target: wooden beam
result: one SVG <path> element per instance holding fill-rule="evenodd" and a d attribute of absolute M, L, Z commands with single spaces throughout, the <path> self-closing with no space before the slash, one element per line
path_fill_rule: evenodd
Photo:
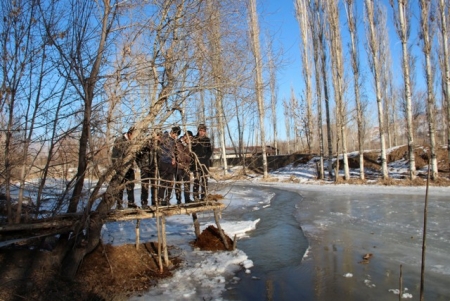
<path fill-rule="evenodd" d="M 123 221 L 139 219 L 146 219 L 159 217 L 164 216 L 180 215 L 184 214 L 188 215 L 199 212 L 219 210 L 223 209 L 225 205 L 221 203 L 217 203 L 213 205 L 187 206 L 177 206 L 161 207 L 157 210 L 149 209 L 145 210 L 141 209 L 131 209 L 116 211 L 111 211 L 108 215 L 105 221 L 106 222 Z"/>

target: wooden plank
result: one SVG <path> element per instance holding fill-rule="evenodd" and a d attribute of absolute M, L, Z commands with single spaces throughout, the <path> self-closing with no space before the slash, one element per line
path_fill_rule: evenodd
<path fill-rule="evenodd" d="M 216 203 L 213 205 L 187 206 L 179 206 L 159 207 L 158 210 L 154 209 L 130 209 L 118 211 L 113 211 L 109 213 L 105 221 L 105 222 L 124 221 L 139 219 L 147 219 L 159 217 L 164 216 L 180 215 L 184 214 L 189 215 L 195 213 L 209 211 L 219 210 L 223 209 L 225 205 L 221 203 Z"/>

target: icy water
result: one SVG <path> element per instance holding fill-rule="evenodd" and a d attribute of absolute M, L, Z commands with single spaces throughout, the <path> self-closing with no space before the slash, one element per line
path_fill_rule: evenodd
<path fill-rule="evenodd" d="M 238 248 L 243 250 L 255 264 L 250 274 L 239 272 L 237 276 L 241 279 L 236 285 L 230 285 L 223 298 L 227 300 L 398 300 L 400 266 L 402 267 L 403 299 L 419 300 L 424 196 L 424 190 L 396 191 L 372 188 L 339 188 L 335 186 L 326 188 L 306 187 L 297 194 L 298 188 L 277 189 L 265 187 L 260 188 L 261 193 L 275 193 L 271 206 L 261 210 L 249 212 L 247 217 L 261 220 L 251 238 L 238 241 Z M 449 261 L 450 239 L 450 201 L 447 192 L 434 195 L 431 191 L 429 196 L 424 300 L 450 300 L 450 265 Z M 368 262 L 362 261 L 365 254 L 372 254 Z M 304 258 L 309 243 L 310 248 Z"/>
<path fill-rule="evenodd" d="M 305 287 L 312 287 L 312 283 L 307 284 L 308 277 L 302 277 L 310 274 L 310 265 L 302 265 L 302 260 L 308 248 L 308 243 L 296 218 L 296 206 L 301 200 L 301 196 L 293 192 L 262 188 L 261 193 L 276 193 L 271 202 L 271 206 L 263 209 L 246 213 L 242 218 L 254 220 L 260 219 L 256 229 L 249 234 L 249 238 L 239 240 L 237 247 L 245 252 L 254 263 L 250 275 L 242 271 L 235 275 L 241 279 L 237 286 L 230 286 L 224 296 L 225 300 L 300 300 L 297 298 L 312 296 L 306 290 L 298 291 L 300 281 Z"/>

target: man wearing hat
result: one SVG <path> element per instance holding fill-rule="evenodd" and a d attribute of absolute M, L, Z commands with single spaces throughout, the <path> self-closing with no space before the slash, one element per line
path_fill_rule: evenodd
<path fill-rule="evenodd" d="M 194 178 L 193 193 L 195 201 L 204 200 L 207 195 L 208 182 L 208 178 L 210 163 L 210 159 L 212 155 L 212 148 L 210 138 L 206 136 L 207 128 L 205 124 L 200 124 L 198 127 L 198 131 L 192 142 L 192 150 L 194 154 L 195 159 L 192 165 L 192 170 L 194 174 Z"/>
<path fill-rule="evenodd" d="M 162 137 L 160 144 L 160 153 L 158 166 L 160 175 L 160 182 L 158 192 L 158 201 L 160 206 L 166 206 L 170 204 L 170 200 L 173 188 L 176 169 L 176 156 L 175 152 L 176 148 L 176 141 L 181 131 L 180 127 L 174 126 L 169 133 L 165 133 Z"/>

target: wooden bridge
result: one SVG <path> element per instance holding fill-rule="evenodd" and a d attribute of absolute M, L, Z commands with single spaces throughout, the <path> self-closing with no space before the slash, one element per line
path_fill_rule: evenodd
<path fill-rule="evenodd" d="M 158 262 L 161 272 L 163 269 L 162 257 L 166 266 L 171 266 L 168 254 L 166 239 L 166 217 L 176 215 L 192 215 L 195 234 L 197 238 L 200 236 L 200 228 L 197 213 L 211 211 L 214 213 L 214 218 L 222 240 L 226 249 L 229 249 L 228 242 L 219 222 L 219 213 L 226 206 L 216 200 L 207 200 L 203 202 L 197 202 L 186 204 L 163 206 L 153 206 L 145 209 L 137 208 L 121 210 L 111 210 L 103 221 L 104 223 L 122 221 L 131 221 L 136 220 L 136 225 L 135 229 L 136 237 L 136 248 L 138 248 L 140 241 L 140 220 L 156 218 L 158 245 Z M 44 219 L 32 220 L 28 223 L 24 223 L 11 225 L 0 225 L 0 248 L 14 244 L 29 244 L 45 237 L 74 231 L 82 217 L 86 213 L 81 212 L 77 213 L 60 215 Z M 232 248 L 236 248 L 236 236 Z M 95 211 L 91 213 L 91 218 L 97 214 Z"/>

